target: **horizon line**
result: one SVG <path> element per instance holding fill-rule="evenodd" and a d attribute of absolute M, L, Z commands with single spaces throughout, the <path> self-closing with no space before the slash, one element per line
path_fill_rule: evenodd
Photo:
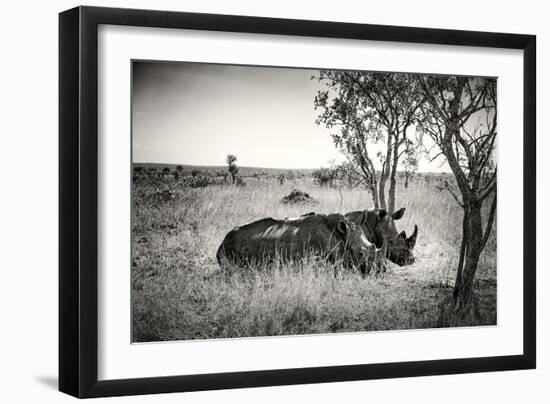
<path fill-rule="evenodd" d="M 225 164 L 188 164 L 184 163 L 162 162 L 142 162 L 144 161 L 137 162 L 133 161 L 132 164 L 144 164 L 167 165 L 177 166 L 179 165 L 183 166 L 196 167 L 206 167 L 225 168 L 228 166 Z M 272 170 L 315 170 L 321 168 L 330 168 L 329 164 L 325 166 L 311 167 L 296 167 L 298 168 L 280 167 L 254 166 L 254 165 L 249 166 L 245 165 L 240 165 L 237 167 L 242 168 L 269 169 Z M 419 171 L 414 172 L 418 173 L 452 174 L 452 171 Z M 398 172 L 402 172 L 405 170 L 398 170 Z M 377 169 L 376 171 L 382 171 Z"/>

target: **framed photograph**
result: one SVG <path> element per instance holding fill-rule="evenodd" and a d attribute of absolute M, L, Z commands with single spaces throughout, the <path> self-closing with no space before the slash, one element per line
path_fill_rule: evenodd
<path fill-rule="evenodd" d="M 529 35 L 445 30 L 315 21 L 157 11 L 80 7 L 59 14 L 60 255 L 59 278 L 59 390 L 80 398 L 465 373 L 536 368 L 535 202 L 536 36 Z"/>

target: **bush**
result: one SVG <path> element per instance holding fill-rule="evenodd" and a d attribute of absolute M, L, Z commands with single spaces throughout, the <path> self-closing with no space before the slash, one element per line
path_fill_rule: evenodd
<path fill-rule="evenodd" d="M 299 189 L 294 189 L 290 194 L 282 198 L 281 202 L 287 204 L 310 203 L 317 203 L 317 201 L 307 193 L 303 191 L 297 190 Z"/>
<path fill-rule="evenodd" d="M 237 187 L 238 186 L 245 186 L 248 184 L 241 178 L 243 177 L 238 176 L 237 175 L 235 180 L 236 182 Z"/>
<path fill-rule="evenodd" d="M 133 195 L 133 201 L 140 206 L 150 206 L 169 201 L 175 199 L 176 195 L 174 188 L 162 183 L 148 183 L 140 182 L 134 186 Z"/>
<path fill-rule="evenodd" d="M 322 168 L 315 170 L 312 174 L 315 183 L 320 186 L 324 186 L 333 187 L 334 185 L 334 181 L 336 178 L 336 170 L 328 168 Z"/>
<path fill-rule="evenodd" d="M 215 183 L 212 178 L 202 175 L 198 175 L 200 176 L 188 176 L 183 178 L 181 182 L 181 183 L 184 187 L 195 188 L 202 188 L 206 187 Z"/>

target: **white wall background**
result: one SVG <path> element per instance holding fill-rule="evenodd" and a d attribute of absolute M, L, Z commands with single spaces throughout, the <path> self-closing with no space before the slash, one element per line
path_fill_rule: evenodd
<path fill-rule="evenodd" d="M 8 403 L 27 402 L 56 403 L 70 401 L 70 397 L 57 392 L 57 91 L 57 13 L 79 4 L 72 1 L 42 2 L 36 1 L 18 2 L 4 2 L 2 9 L 0 81 L 0 190 L 1 279 L 0 284 L 0 401 Z M 131 1 L 90 1 L 87 5 L 142 8 L 311 19 L 442 28 L 527 33 L 538 35 L 538 196 L 538 370 L 313 385 L 177 394 L 108 399 L 112 402 L 150 403 L 155 402 L 225 403 L 288 402 L 353 402 L 462 403 L 466 400 L 473 402 L 547 402 L 549 396 L 550 364 L 549 275 L 544 269 L 543 249 L 550 240 L 545 231 L 549 216 L 544 207 L 550 204 L 550 191 L 547 180 L 550 175 L 550 163 L 544 160 L 543 151 L 550 147 L 547 134 L 550 128 L 544 114 L 550 107 L 546 92 L 550 90 L 549 79 L 544 73 L 550 71 L 550 27 L 548 23 L 548 10 L 544 2 L 527 0 L 505 4 L 497 1 L 463 0 L 445 4 L 437 1 L 396 1 L 360 2 L 351 0 L 302 2 L 282 0 L 265 2 L 246 0 Z"/>

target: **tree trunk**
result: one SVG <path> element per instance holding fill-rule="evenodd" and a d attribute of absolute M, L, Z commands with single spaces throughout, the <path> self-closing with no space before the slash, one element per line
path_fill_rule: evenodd
<path fill-rule="evenodd" d="M 460 276 L 457 272 L 457 281 L 455 284 L 453 292 L 455 309 L 460 312 L 464 312 L 469 307 L 472 300 L 474 289 L 474 282 L 479 260 L 483 247 L 483 235 L 481 211 L 482 203 L 476 200 L 468 203 L 469 205 L 465 213 L 464 217 L 467 222 L 463 227 L 466 232 L 463 236 L 463 240 L 465 252 L 464 257 L 464 264 Z"/>
<path fill-rule="evenodd" d="M 371 194 L 375 209 L 379 209 L 380 208 L 379 201 L 379 196 L 377 190 L 376 184 L 375 182 L 371 182 L 369 185 Z"/>
<path fill-rule="evenodd" d="M 387 180 L 387 176 L 381 175 L 380 181 L 378 189 L 378 197 L 380 204 L 380 208 L 387 210 L 387 206 L 385 198 L 385 184 Z"/>
<path fill-rule="evenodd" d="M 388 212 L 393 213 L 395 209 L 395 196 L 396 180 L 394 175 L 393 174 L 390 178 L 390 185 L 388 193 Z"/>
<path fill-rule="evenodd" d="M 407 173 L 405 173 L 405 183 L 404 185 L 405 189 L 408 189 L 409 181 L 409 174 Z"/>
<path fill-rule="evenodd" d="M 462 233 L 461 246 L 458 266 L 457 267 L 455 282 L 455 288 L 453 290 L 453 297 L 456 301 L 458 291 L 458 287 L 456 285 L 460 285 L 462 277 L 466 247 L 466 239 L 469 239 L 468 221 L 468 215 L 464 209 L 463 220 Z"/>
<path fill-rule="evenodd" d="M 392 159 L 393 145 L 395 144 L 394 139 L 395 141 L 392 131 L 389 131 L 387 135 L 386 154 L 385 159 L 383 163 L 382 169 L 379 186 L 379 197 L 381 208 L 388 211 L 388 206 L 386 202 L 386 198 L 385 187 L 387 181 L 390 177 L 391 163 Z"/>
<path fill-rule="evenodd" d="M 385 162 L 383 165 L 379 183 L 378 188 L 378 198 L 380 203 L 380 207 L 385 210 L 387 210 L 387 207 L 385 195 L 385 186 L 389 176 L 388 170 L 385 168 L 389 166 Z"/>
<path fill-rule="evenodd" d="M 398 140 L 400 140 L 396 138 L 393 147 L 393 156 L 391 164 L 390 183 L 390 187 L 388 193 L 388 212 L 393 213 L 395 209 L 395 201 L 396 179 L 397 169 L 399 156 L 398 151 L 398 144 L 399 146 Z"/>

